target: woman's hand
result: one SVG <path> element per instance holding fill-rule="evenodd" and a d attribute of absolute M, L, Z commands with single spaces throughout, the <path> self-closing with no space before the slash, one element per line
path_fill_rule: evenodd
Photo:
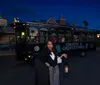
<path fill-rule="evenodd" d="M 67 53 L 66 55 L 65 53 L 61 55 L 61 58 L 65 57 L 66 59 L 67 57 Z"/>

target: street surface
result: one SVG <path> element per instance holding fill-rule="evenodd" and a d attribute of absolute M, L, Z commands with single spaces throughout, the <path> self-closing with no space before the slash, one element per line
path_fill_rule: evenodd
<path fill-rule="evenodd" d="M 76 56 L 70 57 L 69 55 L 69 60 L 70 72 L 68 76 L 64 80 L 64 85 L 100 85 L 100 53 L 98 52 L 91 52 L 85 57 L 80 57 Z M 25 65 L 23 64 L 15 66 L 15 61 L 14 59 L 16 58 L 12 57 L 8 56 L 9 57 L 0 57 L 0 85 L 34 85 L 34 69 L 28 65 Z"/>

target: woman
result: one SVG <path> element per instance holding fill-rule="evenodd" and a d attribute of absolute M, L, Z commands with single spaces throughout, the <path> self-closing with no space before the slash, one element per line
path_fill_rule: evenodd
<path fill-rule="evenodd" d="M 63 54 L 60 56 L 57 55 L 57 52 L 55 46 L 52 41 L 49 40 L 47 43 L 46 47 L 37 57 L 35 61 L 36 61 L 35 64 L 36 79 L 36 85 L 60 85 L 59 72 L 58 62 L 59 63 L 61 63 L 61 58 L 63 57 L 67 58 L 67 54 Z"/>

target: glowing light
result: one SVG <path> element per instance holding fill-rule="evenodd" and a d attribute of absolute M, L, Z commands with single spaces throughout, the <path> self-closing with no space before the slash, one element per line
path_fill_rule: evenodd
<path fill-rule="evenodd" d="M 99 38 L 99 34 L 97 37 Z"/>
<path fill-rule="evenodd" d="M 100 34 L 97 34 L 97 38 L 100 38 Z"/>
<path fill-rule="evenodd" d="M 29 55 L 28 57 L 30 58 L 32 56 Z"/>
<path fill-rule="evenodd" d="M 22 32 L 22 35 L 25 35 L 25 32 Z"/>
<path fill-rule="evenodd" d="M 74 29 L 72 28 L 71 28 L 72 30 Z"/>
<path fill-rule="evenodd" d="M 20 38 L 20 36 L 17 36 L 17 38 Z"/>
<path fill-rule="evenodd" d="M 24 23 L 23 25 L 25 25 Z"/>
<path fill-rule="evenodd" d="M 27 58 L 24 59 L 27 60 Z"/>
<path fill-rule="evenodd" d="M 65 67 L 65 72 L 68 73 L 68 66 Z"/>
<path fill-rule="evenodd" d="M 17 20 L 18 19 L 14 18 L 14 22 L 17 22 Z"/>

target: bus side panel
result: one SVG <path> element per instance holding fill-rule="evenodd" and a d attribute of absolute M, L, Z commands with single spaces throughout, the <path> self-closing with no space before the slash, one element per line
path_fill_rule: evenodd
<path fill-rule="evenodd" d="M 56 48 L 57 48 L 58 52 L 60 52 L 60 53 L 68 53 L 68 54 L 73 54 L 74 55 L 76 53 L 76 54 L 78 53 L 78 54 L 82 52 L 95 51 L 96 50 L 96 45 L 95 42 L 70 42 L 70 43 L 61 43 L 56 45 Z M 73 53 L 74 53 L 74 54 Z"/>

